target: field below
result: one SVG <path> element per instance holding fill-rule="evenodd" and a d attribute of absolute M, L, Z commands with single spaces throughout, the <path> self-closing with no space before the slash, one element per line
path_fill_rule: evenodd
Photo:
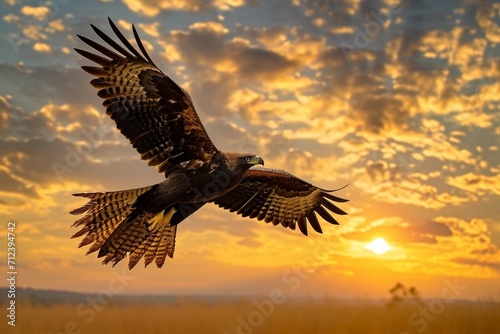
<path fill-rule="evenodd" d="M 232 333 L 244 334 L 259 333 L 305 333 L 309 334 L 350 333 L 394 333 L 398 334 L 419 333 L 456 333 L 498 333 L 500 326 L 500 303 L 455 301 L 450 303 L 437 300 L 414 302 L 405 302 L 390 306 L 382 302 L 360 301 L 342 301 L 333 299 L 284 301 L 256 297 L 243 299 L 181 299 L 165 302 L 128 302 L 89 298 L 84 302 L 59 302 L 55 303 L 25 302 L 16 306 L 16 327 L 8 326 L 4 314 L 0 328 L 7 328 L 7 333 L 47 334 L 122 333 L 163 333 L 167 334 L 184 333 L 215 333 L 219 334 Z M 7 304 L 4 302 L 0 308 L 6 313 Z"/>

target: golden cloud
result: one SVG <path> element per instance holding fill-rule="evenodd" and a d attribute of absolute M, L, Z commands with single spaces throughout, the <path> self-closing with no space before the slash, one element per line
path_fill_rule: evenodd
<path fill-rule="evenodd" d="M 64 23 L 62 19 L 56 19 L 58 20 L 50 21 L 48 24 L 48 28 L 47 30 L 52 33 L 57 32 L 61 32 L 67 30 L 67 28 Z"/>
<path fill-rule="evenodd" d="M 393 163 L 390 164 L 384 161 L 368 161 L 367 166 L 363 168 L 354 169 L 354 173 L 357 177 L 354 182 L 355 186 L 375 199 L 383 202 L 395 204 L 407 204 L 432 209 L 439 209 L 449 205 L 459 205 L 468 201 L 467 197 L 461 197 L 441 191 L 436 187 L 420 177 L 417 173 L 403 174 L 405 166 L 399 166 Z"/>
<path fill-rule="evenodd" d="M 10 13 L 3 16 L 3 20 L 7 23 L 16 23 L 20 22 L 20 17 L 14 14 Z"/>
<path fill-rule="evenodd" d="M 42 32 L 42 27 L 32 24 L 31 25 L 27 25 L 22 28 L 22 32 L 25 37 L 35 41 L 43 40 L 47 40 L 47 35 Z"/>
<path fill-rule="evenodd" d="M 189 28 L 191 30 L 201 32 L 207 32 L 214 33 L 216 37 L 217 36 L 221 36 L 227 34 L 229 31 L 224 25 L 219 22 L 209 21 L 207 22 L 196 22 L 190 25 Z"/>
<path fill-rule="evenodd" d="M 9 101 L 9 97 L 0 96 L 0 131 L 2 131 L 6 129 L 9 125 L 9 111 L 12 107 Z"/>
<path fill-rule="evenodd" d="M 161 36 L 160 35 L 158 28 L 159 28 L 159 22 L 155 22 L 150 24 L 140 23 L 139 22 L 138 27 L 144 31 L 145 33 L 149 35 L 157 38 Z"/>
<path fill-rule="evenodd" d="M 213 0 L 209 1 L 201 0 L 196 0 L 192 1 L 186 0 L 162 0 L 158 1 L 152 0 L 124 0 L 125 5 L 131 10 L 145 16 L 150 17 L 157 16 L 160 12 L 169 10 L 174 11 L 189 11 L 194 12 L 209 8 L 217 8 L 221 10 L 229 10 L 235 7 L 240 7 L 245 5 L 245 0 Z"/>
<path fill-rule="evenodd" d="M 30 16 L 39 21 L 41 21 L 45 20 L 50 13 L 50 9 L 48 7 L 40 6 L 39 7 L 27 6 L 26 5 L 21 8 L 21 12 L 23 15 Z"/>
<path fill-rule="evenodd" d="M 490 3 L 491 8 L 485 7 L 480 8 L 476 13 L 476 17 L 478 25 L 485 31 L 486 37 L 490 42 L 495 43 L 500 43 L 500 26 L 494 22 L 496 18 L 497 20 L 500 10 L 500 3 Z"/>
<path fill-rule="evenodd" d="M 446 181 L 448 184 L 453 186 L 481 196 L 487 194 L 493 194 L 500 195 L 500 175 L 494 175 L 490 176 L 477 174 L 471 172 L 466 174 L 460 175 L 455 177 L 449 176 Z"/>
<path fill-rule="evenodd" d="M 48 53 L 52 52 L 52 49 L 50 45 L 44 43 L 36 42 L 33 46 L 33 50 L 37 51 L 38 52 L 44 53 Z"/>

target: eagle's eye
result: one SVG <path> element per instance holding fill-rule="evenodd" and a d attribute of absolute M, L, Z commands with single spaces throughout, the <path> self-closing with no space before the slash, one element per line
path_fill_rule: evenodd
<path fill-rule="evenodd" d="M 252 157 L 248 156 L 246 158 L 245 156 L 245 161 L 248 162 L 250 162 Z"/>

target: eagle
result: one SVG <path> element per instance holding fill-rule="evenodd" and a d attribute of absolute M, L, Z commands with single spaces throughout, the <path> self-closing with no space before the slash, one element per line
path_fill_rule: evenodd
<path fill-rule="evenodd" d="M 112 20 L 108 18 L 109 24 L 121 44 L 91 23 L 92 30 L 108 45 L 104 45 L 83 36 L 77 35 L 82 41 L 95 50 L 94 53 L 78 48 L 74 51 L 99 66 L 81 66 L 84 71 L 95 77 L 89 84 L 98 89 L 97 95 L 102 98 L 106 113 L 115 123 L 117 128 L 130 142 L 149 166 L 156 166 L 158 172 L 165 174 L 165 180 L 157 184 L 135 189 L 105 192 L 77 193 L 72 195 L 85 198 L 89 201 L 81 207 L 69 212 L 75 215 L 86 214 L 71 225 L 80 228 L 71 238 L 83 237 L 78 247 L 91 244 L 87 254 L 97 251 L 104 264 L 111 263 L 115 265 L 127 256 L 130 270 L 144 257 L 145 267 L 155 260 L 158 269 L 162 267 L 167 256 L 173 258 L 177 228 L 181 222 L 206 204 L 211 203 L 242 216 L 256 219 L 295 230 L 296 226 L 304 235 L 308 235 L 308 223 L 318 234 L 322 231 L 317 215 L 329 223 L 339 225 L 330 212 L 340 215 L 347 213 L 334 204 L 348 201 L 332 194 L 335 190 L 321 189 L 283 170 L 265 168 L 263 158 L 255 154 L 220 151 L 211 140 L 199 118 L 189 94 L 156 66 L 146 50 L 133 24 L 132 31 L 139 50 L 134 47 L 120 31 Z"/>

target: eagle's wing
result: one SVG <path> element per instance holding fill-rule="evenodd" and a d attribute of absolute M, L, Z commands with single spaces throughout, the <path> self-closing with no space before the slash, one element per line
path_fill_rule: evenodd
<path fill-rule="evenodd" d="M 276 225 L 280 224 L 293 230 L 297 224 L 302 234 L 307 235 L 307 220 L 316 232 L 323 233 L 317 217 L 316 213 L 328 222 L 334 224 L 339 224 L 328 211 L 342 215 L 347 214 L 331 202 L 346 202 L 346 200 L 330 194 L 331 191 L 318 188 L 307 182 L 302 180 L 283 170 L 271 169 L 258 166 L 254 166 L 248 170 L 242 182 L 234 189 L 222 196 L 214 200 L 215 204 L 232 212 L 236 212 L 244 217 L 255 218 Z"/>
<path fill-rule="evenodd" d="M 218 151 L 210 139 L 197 114 L 190 97 L 185 91 L 159 69 L 155 65 L 147 53 L 133 25 L 132 27 L 136 42 L 141 52 L 137 51 L 123 35 L 109 18 L 112 30 L 125 47 L 119 44 L 96 27 L 91 25 L 94 30 L 113 50 L 85 37 L 78 35 L 80 39 L 101 54 L 96 54 L 76 48 L 76 52 L 101 66 L 82 66 L 83 70 L 97 77 L 91 81 L 91 85 L 99 89 L 98 96 L 104 99 L 103 104 L 106 108 L 106 112 L 116 123 L 117 127 L 141 155 L 141 159 L 146 160 L 150 166 L 156 166 L 159 172 L 168 174 L 179 167 L 188 168 L 196 168 L 205 165 Z"/>

